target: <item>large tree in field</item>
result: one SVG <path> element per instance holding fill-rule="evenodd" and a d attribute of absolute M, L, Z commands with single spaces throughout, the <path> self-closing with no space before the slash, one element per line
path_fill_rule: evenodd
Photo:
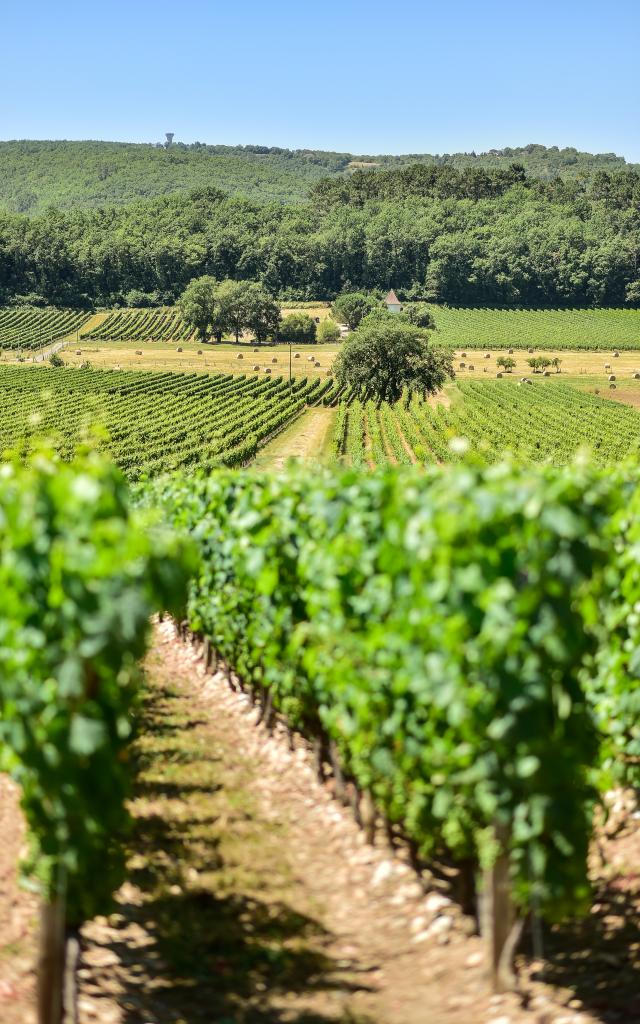
<path fill-rule="evenodd" d="M 246 317 L 246 291 L 248 286 L 248 282 L 236 281 L 228 279 L 220 283 L 216 290 L 218 324 L 216 325 L 224 333 L 230 333 L 234 335 L 237 343 L 245 325 Z"/>
<path fill-rule="evenodd" d="M 262 285 L 250 282 L 244 285 L 244 326 L 254 334 L 256 340 L 259 344 L 265 341 L 270 337 L 276 337 L 280 325 L 281 317 L 279 305 L 271 295 Z"/>
<path fill-rule="evenodd" d="M 339 295 L 332 305 L 332 316 L 337 322 L 346 324 L 351 331 L 357 329 L 362 319 L 375 307 L 380 304 L 374 297 L 363 292 L 353 292 Z"/>
<path fill-rule="evenodd" d="M 397 402 L 405 390 L 408 397 L 415 393 L 424 395 L 433 394 L 442 388 L 448 377 L 454 377 L 451 353 L 430 347 L 428 332 L 409 324 L 390 319 L 376 324 L 364 325 L 348 338 L 334 363 L 333 372 L 339 384 L 351 386 L 357 394 L 381 401 Z"/>
<path fill-rule="evenodd" d="M 217 304 L 216 291 L 218 283 L 211 275 L 193 279 L 186 288 L 179 299 L 177 304 L 184 320 L 196 330 L 200 342 L 206 342 L 213 330 L 214 318 Z"/>

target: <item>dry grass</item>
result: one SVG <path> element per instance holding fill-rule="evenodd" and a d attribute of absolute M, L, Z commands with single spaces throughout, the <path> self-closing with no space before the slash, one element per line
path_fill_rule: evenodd
<path fill-rule="evenodd" d="M 542 355 L 552 360 L 556 355 L 561 361 L 559 377 L 593 377 L 606 385 L 610 373 L 615 374 L 619 382 L 621 379 L 630 380 L 634 372 L 640 372 L 640 351 L 620 351 L 619 357 L 614 357 L 612 353 L 581 351 L 535 351 L 532 355 L 525 349 L 514 349 L 512 357 L 516 362 L 516 366 L 512 373 L 504 376 L 521 377 L 533 373 L 526 360 Z M 463 350 L 458 349 L 455 353 L 454 366 L 457 375 L 460 379 L 493 376 L 501 369 L 497 364 L 497 358 L 509 356 L 507 351 L 484 349 L 465 349 L 466 356 L 462 357 Z M 466 362 L 466 369 L 460 369 L 460 361 Z M 549 367 L 550 372 L 555 376 L 554 367 Z M 485 358 L 486 352 L 490 352 L 490 359 Z M 611 369 L 605 369 L 605 364 L 610 365 Z M 467 369 L 471 363 L 473 370 Z"/>
<path fill-rule="evenodd" d="M 198 345 L 193 343 L 89 342 L 82 341 L 79 346 L 70 346 L 60 353 L 68 365 L 78 366 L 87 361 L 95 368 L 162 370 L 178 372 L 213 372 L 255 375 L 263 374 L 268 367 L 273 375 L 289 375 L 289 348 L 283 345 L 255 347 L 251 344 Z M 338 349 L 338 345 L 318 346 L 314 345 L 293 348 L 292 371 L 294 376 L 317 376 L 326 377 Z M 260 370 L 253 371 L 256 364 Z M 297 351 L 299 358 L 294 358 Z"/>

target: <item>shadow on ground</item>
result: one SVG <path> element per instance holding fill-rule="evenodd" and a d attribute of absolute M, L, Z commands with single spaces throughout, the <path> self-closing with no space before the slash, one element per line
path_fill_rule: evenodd
<path fill-rule="evenodd" d="M 364 1021 L 348 1013 L 348 994 L 367 988 L 368 969 L 328 955 L 331 937 L 313 917 L 296 911 L 282 896 L 284 874 L 272 887 L 268 857 L 260 846 L 265 824 L 254 820 L 249 778 L 231 778 L 234 768 L 225 764 L 215 736 L 207 736 L 206 723 L 191 714 L 179 694 L 166 688 L 153 691 L 145 707 L 145 719 L 137 752 L 139 772 L 134 801 L 134 827 L 131 835 L 128 880 L 120 895 L 118 912 L 94 938 L 86 957 L 92 977 L 87 987 L 99 1020 L 112 1020 L 109 1007 L 117 1000 L 122 1024 L 315 1024 Z"/>

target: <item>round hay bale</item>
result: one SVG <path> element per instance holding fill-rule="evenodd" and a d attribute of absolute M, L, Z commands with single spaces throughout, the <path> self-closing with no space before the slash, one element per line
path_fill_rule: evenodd
<path fill-rule="evenodd" d="M 469 364 L 468 369 L 470 371 L 474 370 L 474 366 L 473 364 Z"/>
<path fill-rule="evenodd" d="M 259 371 L 260 370 L 260 366 L 256 364 L 256 365 L 253 366 L 253 370 L 255 371 Z"/>
<path fill-rule="evenodd" d="M 594 389 L 594 394 L 599 395 L 600 391 L 599 387 Z"/>
<path fill-rule="evenodd" d="M 238 359 L 236 360 L 243 360 L 243 355 L 242 353 L 238 353 L 236 358 Z"/>
<path fill-rule="evenodd" d="M 532 354 L 534 352 L 534 348 L 533 347 L 529 347 L 527 351 L 528 351 L 529 354 Z"/>
<path fill-rule="evenodd" d="M 612 383 L 609 385 L 610 389 L 616 389 L 616 384 L 614 383 Z"/>
<path fill-rule="evenodd" d="M 605 370 L 610 370 L 611 368 L 611 364 L 606 363 L 604 366 Z"/>
<path fill-rule="evenodd" d="M 256 347 L 254 347 L 253 350 L 254 353 L 256 353 L 260 350 Z"/>
<path fill-rule="evenodd" d="M 274 364 L 278 362 L 278 360 L 276 356 L 274 356 L 271 361 Z"/>
<path fill-rule="evenodd" d="M 619 357 L 620 353 L 617 350 L 613 352 L 614 359 L 615 358 Z"/>
<path fill-rule="evenodd" d="M 265 367 L 264 369 L 264 373 L 267 374 L 271 374 L 271 368 L 269 367 Z"/>
<path fill-rule="evenodd" d="M 140 356 L 142 355 L 142 351 L 141 350 L 137 350 L 136 349 L 135 354 Z"/>
<path fill-rule="evenodd" d="M 461 354 L 461 358 L 465 358 L 467 357 L 467 353 L 466 352 L 462 352 Z"/>
<path fill-rule="evenodd" d="M 316 368 L 320 368 L 321 365 L 319 361 L 316 361 L 314 364 L 314 365 Z"/>
<path fill-rule="evenodd" d="M 315 357 L 311 356 L 308 356 L 307 359 L 308 362 L 313 362 L 315 361 Z"/>
<path fill-rule="evenodd" d="M 496 373 L 496 377 L 498 378 L 502 378 L 503 377 L 503 373 L 499 371 L 499 372 Z"/>
<path fill-rule="evenodd" d="M 552 376 L 549 370 L 545 370 L 543 375 L 546 377 Z"/>
<path fill-rule="evenodd" d="M 612 382 L 616 380 L 616 376 L 612 374 L 611 373 L 608 377 L 608 379 L 611 383 Z"/>
<path fill-rule="evenodd" d="M 203 353 L 203 351 L 202 350 L 198 350 L 197 353 L 198 355 L 202 355 Z"/>
<path fill-rule="evenodd" d="M 180 346 L 175 350 L 179 353 L 181 353 L 183 352 L 183 348 L 184 347 Z"/>
<path fill-rule="evenodd" d="M 293 354 L 295 359 L 299 359 L 300 358 L 300 354 L 301 353 L 297 352 Z"/>
<path fill-rule="evenodd" d="M 511 355 L 512 355 L 514 351 L 513 348 L 509 348 L 508 350 L 508 354 Z"/>
<path fill-rule="evenodd" d="M 636 372 L 633 375 L 633 379 L 640 379 L 640 373 Z"/>
<path fill-rule="evenodd" d="M 75 354 L 77 355 L 81 355 L 82 353 L 82 351 L 80 350 L 76 350 Z"/>
<path fill-rule="evenodd" d="M 491 354 L 489 353 L 485 353 L 484 359 L 489 359 L 491 358 Z"/>
<path fill-rule="evenodd" d="M 460 362 L 459 367 L 461 369 L 465 369 L 466 365 L 465 362 Z"/>

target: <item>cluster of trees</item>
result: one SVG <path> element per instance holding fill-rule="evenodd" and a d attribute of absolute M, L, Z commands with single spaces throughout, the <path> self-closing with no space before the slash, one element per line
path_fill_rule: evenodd
<path fill-rule="evenodd" d="M 590 179 L 539 181 L 524 177 L 519 168 L 465 171 L 421 167 L 356 174 L 318 188 L 308 202 L 297 204 L 257 203 L 210 188 L 94 210 L 48 211 L 41 216 L 0 215 L 0 303 L 15 300 L 85 307 L 175 302 L 193 278 L 255 282 L 279 300 L 332 299 L 344 292 L 396 289 L 401 298 L 464 306 L 547 307 L 640 306 L 640 174 L 599 172 Z"/>
<path fill-rule="evenodd" d="M 551 358 L 544 356 L 537 356 L 527 360 L 528 365 L 530 366 L 534 373 L 543 372 L 548 369 L 549 366 L 553 366 L 557 373 L 559 373 L 562 360 L 557 357 Z"/>
<path fill-rule="evenodd" d="M 299 311 L 282 318 L 279 305 L 264 287 L 255 282 L 227 280 L 217 281 L 214 277 L 206 275 L 192 280 L 178 300 L 177 304 L 184 320 L 196 329 L 200 342 L 208 342 L 212 338 L 219 344 L 225 336 L 233 335 L 237 344 L 246 330 L 259 344 L 271 340 L 279 340 L 293 344 L 338 341 L 340 336 L 338 325 L 332 320 L 327 320 L 319 325 L 306 313 Z"/>
<path fill-rule="evenodd" d="M 271 295 L 260 285 L 254 282 L 241 282 L 230 280 L 219 282 L 211 276 L 203 276 L 192 281 L 179 299 L 178 304 L 183 318 L 195 328 L 201 341 L 206 342 L 211 336 L 220 344 L 224 335 L 233 334 L 237 343 L 244 330 L 250 331 L 259 344 L 276 336 L 281 322 L 280 308 Z"/>

